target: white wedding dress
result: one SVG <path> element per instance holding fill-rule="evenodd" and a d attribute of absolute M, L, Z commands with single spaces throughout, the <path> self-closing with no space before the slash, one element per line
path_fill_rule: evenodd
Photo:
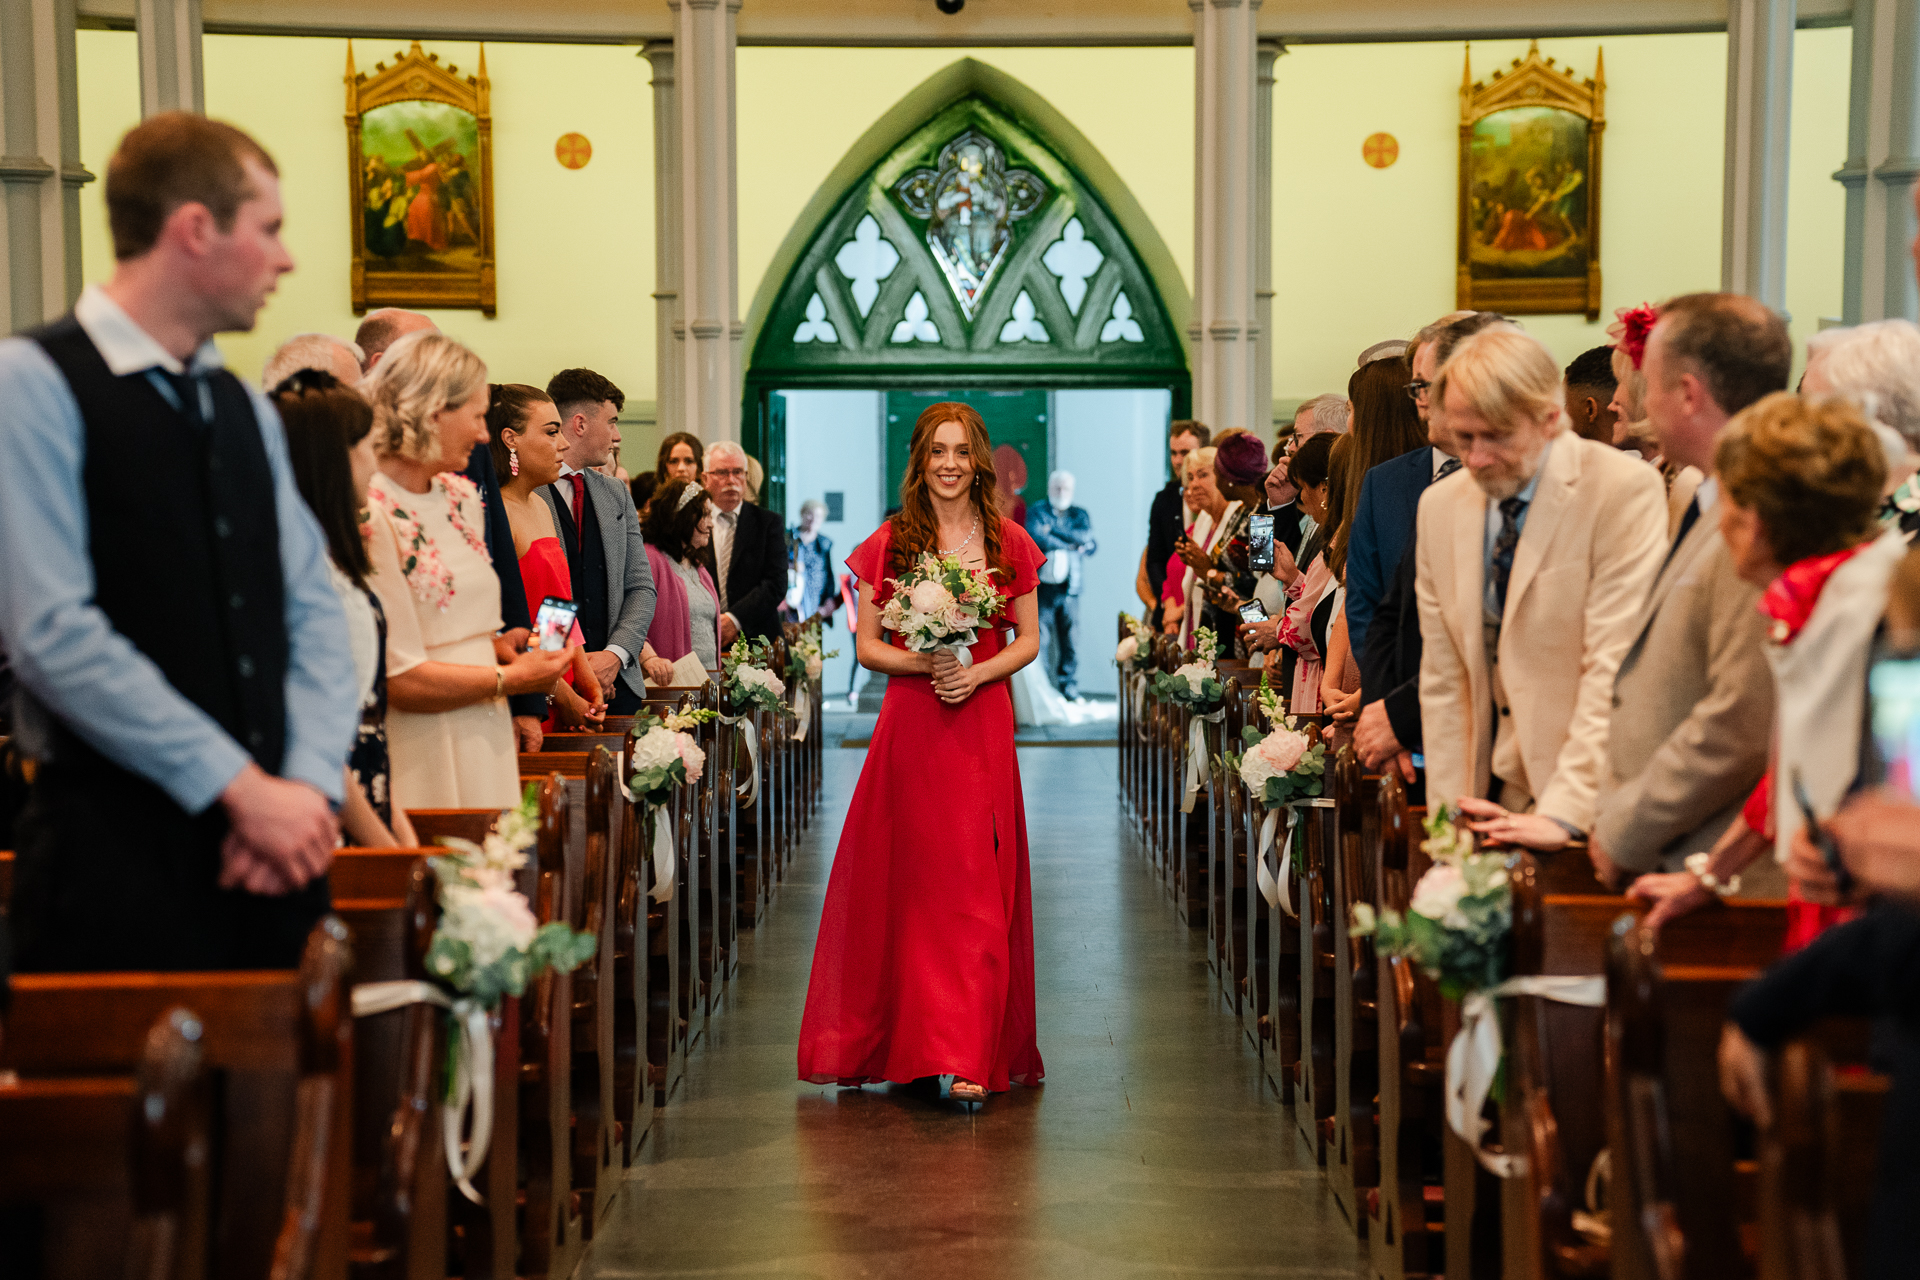
<path fill-rule="evenodd" d="M 1076 725 L 1107 720 L 1117 720 L 1117 703 L 1104 701 L 1086 702 L 1070 702 L 1053 688 L 1047 678 L 1040 662 L 1036 660 L 1017 671 L 1009 680 L 1017 726 Z"/>

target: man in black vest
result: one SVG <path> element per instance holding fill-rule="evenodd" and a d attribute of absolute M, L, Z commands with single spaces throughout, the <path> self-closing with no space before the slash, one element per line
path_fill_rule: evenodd
<path fill-rule="evenodd" d="M 540 490 L 549 504 L 567 552 L 580 625 L 589 661 L 606 694 L 610 714 L 629 715 L 639 710 L 646 685 L 638 661 L 654 611 L 655 591 L 637 512 L 627 486 L 593 469 L 608 463 L 617 435 L 615 424 L 625 396 L 610 380 L 589 369 L 566 369 L 552 377 L 546 389 L 560 415 L 568 450 L 562 459 L 560 480 Z"/>
<path fill-rule="evenodd" d="M 738 444 L 722 440 L 707 447 L 702 478 L 714 510 L 713 535 L 709 545 L 699 553 L 718 589 L 720 606 L 719 641 L 724 652 L 740 634 L 771 640 L 781 635 L 778 610 L 788 588 L 785 530 L 781 517 L 746 500 L 747 456 Z"/>
<path fill-rule="evenodd" d="M 279 238 L 282 211 L 274 162 L 241 131 L 191 115 L 173 112 L 151 118 L 126 136 L 110 163 L 105 188 L 117 264 L 110 284 L 87 289 L 68 318 L 0 345 L 0 567 L 0 635 L 19 679 L 16 732 L 39 766 L 21 828 L 12 915 L 20 970 L 220 969 L 295 966 L 308 932 L 330 906 L 325 872 L 337 839 L 344 761 L 359 715 L 344 615 L 327 579 L 325 539 L 293 483 L 281 424 L 268 402 L 223 369 L 213 334 L 248 329 L 291 260 Z"/>

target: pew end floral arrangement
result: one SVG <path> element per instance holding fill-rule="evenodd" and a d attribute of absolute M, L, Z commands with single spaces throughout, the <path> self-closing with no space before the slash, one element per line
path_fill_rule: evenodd
<path fill-rule="evenodd" d="M 668 804 L 674 789 L 697 778 L 704 769 L 706 756 L 689 731 L 718 717 L 713 710 L 698 709 L 672 713 L 663 718 L 646 712 L 635 719 L 636 735 L 630 769 L 629 788 L 635 800 L 653 809 Z"/>
<path fill-rule="evenodd" d="M 743 709 L 758 708 L 777 715 L 789 714 L 785 701 L 786 683 L 772 671 L 771 644 L 763 639 L 740 636 L 722 658 L 723 688 L 735 707 Z"/>
<path fill-rule="evenodd" d="M 525 896 L 516 889 L 516 875 L 528 860 L 526 851 L 536 843 L 539 818 L 535 783 L 526 786 L 519 806 L 503 812 L 494 829 L 480 844 L 448 836 L 440 842 L 447 852 L 430 860 L 438 881 L 441 917 L 426 958 L 428 973 L 458 996 L 491 1011 L 506 997 L 523 995 L 530 980 L 547 970 L 569 972 L 597 954 L 597 942 L 593 934 L 576 931 L 562 921 L 539 926 Z"/>
<path fill-rule="evenodd" d="M 1117 666 L 1126 671 L 1142 660 L 1143 652 L 1152 646 L 1152 630 L 1144 620 L 1122 612 L 1120 618 L 1130 633 L 1119 641 L 1114 657 Z"/>
<path fill-rule="evenodd" d="M 1386 909 L 1376 913 L 1368 903 L 1354 903 L 1350 937 L 1372 936 L 1379 952 L 1409 959 L 1437 982 L 1444 997 L 1457 1000 L 1498 987 L 1509 975 L 1512 904 L 1507 855 L 1475 852 L 1469 835 L 1464 835 L 1445 804 L 1426 818 L 1427 839 L 1422 846 L 1434 863 L 1415 886 L 1406 915 Z"/>
<path fill-rule="evenodd" d="M 1157 700 L 1204 710 L 1219 704 L 1225 688 L 1218 677 L 1211 655 L 1216 651 L 1213 633 L 1203 627 L 1196 630 L 1196 650 L 1194 660 L 1183 664 L 1171 672 L 1158 672 L 1151 677 L 1148 693 Z"/>
<path fill-rule="evenodd" d="M 938 556 L 926 552 L 914 566 L 889 582 L 893 591 L 881 613 L 882 627 L 901 634 L 909 651 L 919 653 L 950 651 L 963 666 L 971 665 L 970 646 L 977 641 L 979 629 L 1004 612 L 1008 598 L 996 587 L 989 570 L 968 570 L 957 556 Z"/>
<path fill-rule="evenodd" d="M 820 678 L 824 660 L 839 656 L 840 650 L 823 650 L 823 627 L 817 619 L 802 626 L 788 648 L 787 678 L 795 683 Z"/>

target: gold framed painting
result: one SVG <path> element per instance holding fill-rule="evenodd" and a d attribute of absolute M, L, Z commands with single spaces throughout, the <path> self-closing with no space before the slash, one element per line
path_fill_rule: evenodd
<path fill-rule="evenodd" d="M 383 306 L 480 310 L 490 318 L 496 311 L 493 221 L 490 92 L 483 44 L 476 75 L 463 76 L 415 43 L 391 64 L 377 63 L 373 74 L 357 73 L 349 43 L 345 81 L 352 217 L 351 300 L 356 315 Z"/>
<path fill-rule="evenodd" d="M 1526 55 L 1481 84 L 1473 81 L 1469 51 L 1461 90 L 1457 307 L 1515 314 L 1582 313 L 1590 321 L 1598 318 L 1601 303 L 1600 210 L 1605 81 L 1603 57 L 1597 51 L 1594 76 L 1584 80 L 1540 55 L 1536 40 Z"/>

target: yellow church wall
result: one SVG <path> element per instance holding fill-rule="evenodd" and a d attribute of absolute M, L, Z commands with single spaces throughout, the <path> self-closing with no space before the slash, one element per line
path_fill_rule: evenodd
<path fill-rule="evenodd" d="M 495 43 L 486 50 L 492 88 L 497 318 L 454 310 L 431 312 L 446 331 L 467 342 L 487 360 L 493 380 L 543 384 L 552 373 L 571 364 L 597 368 L 640 402 L 654 399 L 652 91 L 648 64 L 632 48 Z M 204 40 L 204 75 L 208 113 L 254 133 L 279 164 L 287 218 L 284 239 L 296 261 L 250 334 L 228 334 L 219 340 L 231 367 L 251 380 L 280 341 L 299 332 L 322 331 L 350 337 L 357 326 L 349 292 L 350 235 L 343 82 L 347 42 L 339 39 L 215 35 Z M 78 32 L 83 159 L 99 175 L 115 144 L 139 117 L 136 38 L 126 31 Z M 89 283 L 106 279 L 113 269 L 101 181 L 83 188 L 83 269 Z M 555 160 L 554 142 L 572 130 L 588 135 L 595 151 L 587 167 L 569 172 Z M 470 75 L 478 66 L 478 45 L 437 41 L 423 46 Z M 358 70 L 368 73 L 405 45 L 388 40 L 354 42 Z"/>
<path fill-rule="evenodd" d="M 1457 232 L 1458 100 L 1463 54 L 1459 41 L 1419 44 L 1299 45 L 1278 62 L 1274 92 L 1274 395 L 1283 402 L 1341 389 L 1359 350 L 1385 337 L 1403 336 L 1454 307 Z M 1725 36 L 1705 34 L 1547 40 L 1541 51 L 1588 77 L 1603 47 L 1607 85 L 1601 214 L 1602 316 L 1593 324 L 1578 316 L 1525 316 L 1522 322 L 1565 362 L 1606 339 L 1615 308 L 1719 285 L 1725 98 Z M 1851 32 L 1845 28 L 1802 30 L 1796 39 L 1791 149 L 1787 304 L 1797 344 L 1840 310 L 1844 193 L 1829 175 L 1844 159 Z M 1471 58 L 1477 81 L 1526 53 L 1525 40 L 1474 44 Z M 1362 160 L 1361 142 L 1377 130 L 1392 133 L 1400 143 L 1399 161 L 1382 171 Z"/>
<path fill-rule="evenodd" d="M 1276 63 L 1274 94 L 1274 397 L 1283 403 L 1340 386 L 1361 347 L 1406 332 L 1453 307 L 1459 42 L 1296 46 Z M 540 382 L 565 363 L 591 364 L 616 380 L 639 407 L 655 399 L 650 67 L 632 48 L 499 43 L 487 49 L 493 88 L 499 318 L 445 311 L 436 318 L 488 358 L 497 379 Z M 967 55 L 1023 80 L 1077 125 L 1125 181 L 1190 280 L 1193 236 L 1193 93 L 1190 49 L 842 49 L 749 47 L 738 50 L 740 307 L 743 315 L 792 222 L 845 151 L 890 107 L 932 73 Z M 1608 88 L 1602 243 L 1605 312 L 1597 325 L 1572 316 L 1525 320 L 1563 361 L 1602 341 L 1613 308 L 1718 283 L 1725 37 L 1686 35 L 1544 41 L 1542 50 L 1589 74 L 1597 46 L 1606 48 Z M 252 333 L 221 339 L 233 367 L 251 378 L 276 343 L 302 330 L 351 334 L 341 78 L 346 42 L 321 38 L 208 36 L 205 48 L 208 111 L 254 131 L 282 163 L 288 243 L 298 261 Z M 1798 340 L 1839 311 L 1843 191 L 1829 176 L 1845 152 L 1849 30 L 1802 30 L 1796 44 L 1787 300 Z M 79 32 L 82 159 L 97 172 L 138 113 L 135 43 L 129 32 Z M 100 182 L 83 188 L 85 278 L 97 282 L 112 271 Z M 595 147 L 589 167 L 568 172 L 554 160 L 553 141 L 570 130 L 586 133 Z M 1394 167 L 1374 171 L 1360 159 L 1360 141 L 1379 129 L 1395 134 L 1402 149 Z M 1525 51 L 1525 42 L 1487 42 L 1473 48 L 1477 77 Z M 477 65 L 476 45 L 450 42 L 427 46 L 468 71 Z M 393 56 L 396 41 L 357 41 L 360 70 Z"/>

